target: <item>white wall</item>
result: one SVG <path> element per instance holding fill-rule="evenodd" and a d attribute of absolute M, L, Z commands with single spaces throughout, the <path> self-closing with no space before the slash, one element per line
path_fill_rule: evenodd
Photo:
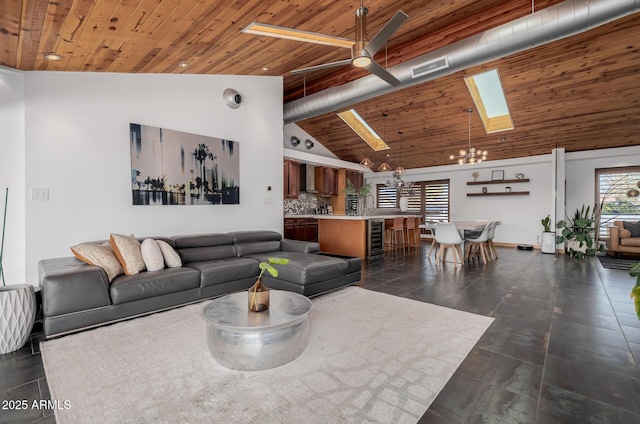
<path fill-rule="evenodd" d="M 1 229 L 5 200 L 6 188 L 9 188 L 3 259 L 3 268 L 6 284 L 25 284 L 25 156 L 24 77 L 22 72 L 0 67 L 0 135 L 0 190 L 0 233 Z"/>
<path fill-rule="evenodd" d="M 552 179 L 553 167 L 551 154 L 534 157 L 484 162 L 476 165 L 453 165 L 409 170 L 404 178 L 407 181 L 422 181 L 444 179 L 450 179 L 450 216 L 452 221 L 481 219 L 498 220 L 503 223 L 496 228 L 495 241 L 519 244 L 539 244 L 539 237 L 542 231 L 541 219 L 552 213 L 554 206 L 552 187 Z M 595 168 L 602 168 L 628 166 L 640 166 L 640 146 L 571 153 L 566 153 L 566 210 L 570 214 L 577 208 L 584 204 L 593 205 L 595 198 Z M 504 184 L 495 184 L 487 185 L 488 191 L 502 191 L 508 184 L 515 191 L 529 191 L 530 195 L 520 196 L 504 196 L 466 197 L 467 192 L 480 192 L 481 186 L 467 186 L 467 182 L 473 180 L 471 173 L 477 170 L 480 174 L 478 180 L 491 180 L 492 170 L 504 170 L 505 179 L 511 179 L 520 172 L 530 179 L 530 183 Z M 364 178 L 373 185 L 385 183 L 391 176 L 391 172 L 379 173 L 367 173 Z"/>
<path fill-rule="evenodd" d="M 71 255 L 69 246 L 85 241 L 107 239 L 112 232 L 145 236 L 173 235 L 253 229 L 267 229 L 282 231 L 283 220 L 282 203 L 283 128 L 282 123 L 282 79 L 278 77 L 252 77 L 232 76 L 30 72 L 25 74 L 26 128 L 26 189 L 29 194 L 33 188 L 49 189 L 49 201 L 27 200 L 26 207 L 26 276 L 29 283 L 37 284 L 37 263 L 39 259 Z M 129 123 L 136 123 L 191 133 L 239 141 L 240 175 L 240 205 L 184 206 L 133 206 L 131 201 Z M 229 109 L 221 99 L 225 88 L 235 88 L 244 98 L 239 109 Z"/>

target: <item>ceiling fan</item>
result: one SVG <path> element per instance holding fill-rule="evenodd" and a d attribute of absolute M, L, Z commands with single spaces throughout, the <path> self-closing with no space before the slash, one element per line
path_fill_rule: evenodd
<path fill-rule="evenodd" d="M 363 6 L 363 0 L 360 0 L 360 7 L 356 9 L 355 20 L 355 41 L 339 37 L 335 37 L 317 33 L 309 32 L 254 22 L 247 26 L 242 32 L 296 40 L 307 42 L 334 46 L 351 49 L 351 58 L 339 61 L 298 69 L 290 73 L 295 74 L 351 64 L 356 67 L 365 69 L 393 86 L 397 86 L 402 83 L 385 69 L 373 60 L 374 56 L 404 22 L 408 17 L 402 10 L 398 11 L 369 42 L 366 38 L 366 16 L 369 10 Z"/>

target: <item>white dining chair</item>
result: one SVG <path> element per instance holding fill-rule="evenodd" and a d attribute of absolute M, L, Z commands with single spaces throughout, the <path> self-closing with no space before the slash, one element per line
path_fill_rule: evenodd
<path fill-rule="evenodd" d="M 493 224 L 490 229 L 489 232 L 487 243 L 489 247 L 490 253 L 493 259 L 497 259 L 498 257 L 497 251 L 493 243 L 493 240 L 495 236 L 495 230 L 497 226 L 501 224 L 501 222 L 499 221 L 495 221 L 490 223 Z"/>
<path fill-rule="evenodd" d="M 457 265 L 457 260 L 456 256 L 460 259 L 461 265 L 464 265 L 464 261 L 460 245 L 464 242 L 460 235 L 456 226 L 454 223 L 446 222 L 448 223 L 438 223 L 436 226 L 435 238 L 440 247 L 439 248 L 436 260 L 444 262 L 447 253 L 447 249 L 451 248 L 454 265 Z"/>
<path fill-rule="evenodd" d="M 481 255 L 483 263 L 485 264 L 494 258 L 491 249 L 489 242 L 490 237 L 498 222 L 489 222 L 484 228 L 480 234 L 474 237 L 465 237 L 466 246 L 465 251 L 465 259 L 469 261 L 472 254 Z"/>

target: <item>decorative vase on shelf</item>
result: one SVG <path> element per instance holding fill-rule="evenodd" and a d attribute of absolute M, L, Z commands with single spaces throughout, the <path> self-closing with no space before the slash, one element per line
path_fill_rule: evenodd
<path fill-rule="evenodd" d="M 261 278 L 257 278 L 256 282 L 248 291 L 248 307 L 250 311 L 255 312 L 260 312 L 268 310 L 269 306 L 269 288 L 262 283 Z"/>
<path fill-rule="evenodd" d="M 401 211 L 404 212 L 408 210 L 408 201 L 409 201 L 408 197 L 404 196 L 401 196 L 399 199 L 399 206 Z"/>
<path fill-rule="evenodd" d="M 21 349 L 25 344 L 28 339 L 34 324 L 36 312 L 36 304 L 34 288 L 28 284 L 12 285 L 0 287 L 0 355 Z"/>

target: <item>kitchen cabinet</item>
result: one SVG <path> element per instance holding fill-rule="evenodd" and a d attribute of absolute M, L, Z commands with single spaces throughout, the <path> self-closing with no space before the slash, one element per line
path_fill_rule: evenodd
<path fill-rule="evenodd" d="M 337 180 L 338 174 L 338 170 L 334 168 L 326 167 L 316 167 L 315 171 L 316 175 L 316 189 L 319 195 L 324 196 L 337 196 L 338 194 Z"/>
<path fill-rule="evenodd" d="M 314 242 L 318 242 L 318 220 L 314 218 L 284 218 L 284 238 L 295 240 L 298 240 Z"/>
<path fill-rule="evenodd" d="M 285 160 L 284 163 L 284 199 L 296 199 L 299 197 L 300 187 L 300 164 L 296 162 Z"/>
<path fill-rule="evenodd" d="M 346 170 L 346 179 L 351 181 L 356 191 L 359 192 L 362 187 L 364 183 L 364 181 L 363 174 L 359 172 L 350 170 Z"/>

